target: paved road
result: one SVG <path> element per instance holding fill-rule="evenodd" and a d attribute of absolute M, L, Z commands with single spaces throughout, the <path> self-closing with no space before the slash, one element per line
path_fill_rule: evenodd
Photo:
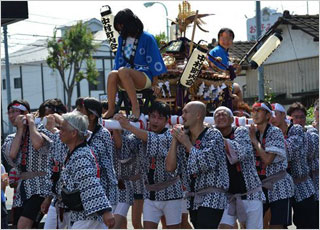
<path fill-rule="evenodd" d="M 9 187 L 8 186 L 6 190 L 7 202 L 7 208 L 10 209 L 11 209 L 12 203 L 13 191 L 14 190 Z M 128 217 L 127 215 L 128 221 L 128 226 L 127 224 L 128 229 L 133 229 L 131 218 L 131 207 L 128 212 Z M 297 228 L 293 225 L 292 225 L 287 228 L 289 229 L 295 229 Z M 161 229 L 162 228 L 161 224 L 160 223 L 158 229 Z M 43 221 L 45 220 L 46 216 L 44 216 L 44 220 Z"/>

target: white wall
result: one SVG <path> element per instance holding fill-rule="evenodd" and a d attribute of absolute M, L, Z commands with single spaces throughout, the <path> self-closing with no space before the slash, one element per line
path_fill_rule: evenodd
<path fill-rule="evenodd" d="M 294 60 L 307 58 L 319 56 L 319 42 L 314 42 L 313 37 L 300 30 L 292 30 L 290 25 L 280 25 L 279 28 L 283 31 L 282 35 L 283 39 L 280 45 L 271 55 L 264 64 L 271 64 L 281 62 L 290 61 L 294 61 Z"/>

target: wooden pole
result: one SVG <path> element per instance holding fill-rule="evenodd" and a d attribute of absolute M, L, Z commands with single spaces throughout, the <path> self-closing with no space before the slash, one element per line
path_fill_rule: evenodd
<path fill-rule="evenodd" d="M 194 22 L 193 30 L 192 34 L 191 45 L 190 43 L 189 57 L 191 55 L 193 48 L 194 34 L 195 36 L 196 23 L 198 15 L 198 10 L 197 10 L 195 15 Z"/>

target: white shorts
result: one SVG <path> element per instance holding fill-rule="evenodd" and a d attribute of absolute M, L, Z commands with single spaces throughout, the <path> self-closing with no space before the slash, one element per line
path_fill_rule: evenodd
<path fill-rule="evenodd" d="M 246 223 L 246 229 L 262 229 L 263 227 L 263 202 L 258 200 L 243 200 L 245 211 L 246 209 L 247 219 L 245 225 Z M 235 216 L 230 216 L 228 213 L 229 204 L 226 209 L 224 211 L 220 224 L 225 224 L 233 226 L 235 225 L 237 217 Z"/>
<path fill-rule="evenodd" d="M 60 221 L 60 217 L 57 224 L 57 216 L 56 209 L 54 206 L 50 205 L 45 221 L 44 229 L 56 229 L 58 223 L 58 228 L 61 229 L 70 228 L 70 216 L 71 212 L 64 212 L 63 217 L 63 222 Z"/>
<path fill-rule="evenodd" d="M 156 223 L 158 224 L 159 223 L 162 216 L 164 215 L 166 219 L 166 222 L 167 226 L 180 224 L 181 223 L 182 215 L 182 199 L 173 200 L 165 201 L 152 201 L 148 199 L 144 199 L 143 214 L 143 221 L 147 221 Z"/>
<path fill-rule="evenodd" d="M 114 210 L 113 214 L 117 214 L 123 216 L 123 217 L 127 217 L 127 214 L 130 207 L 130 205 L 126 203 L 118 203 L 116 206 L 115 210 Z"/>
<path fill-rule="evenodd" d="M 74 229 L 108 229 L 108 227 L 102 222 L 95 220 L 80 220 L 82 221 L 77 221 L 73 224 L 71 228 Z"/>
<path fill-rule="evenodd" d="M 182 199 L 182 213 L 189 213 L 187 208 L 187 204 L 188 200 L 186 199 Z"/>

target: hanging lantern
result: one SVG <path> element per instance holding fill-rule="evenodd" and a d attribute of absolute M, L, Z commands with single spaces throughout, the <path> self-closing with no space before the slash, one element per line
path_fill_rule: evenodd
<path fill-rule="evenodd" d="M 110 6 L 106 5 L 104 6 L 102 6 L 100 12 L 102 18 L 101 19 L 107 38 L 107 40 L 109 44 L 112 51 L 113 52 L 115 53 L 117 51 L 118 45 L 118 41 L 119 33 L 115 30 L 114 25 L 114 17 L 111 10 Z"/>
<path fill-rule="evenodd" d="M 250 63 L 252 69 L 256 69 L 257 68 L 270 56 L 273 51 L 277 49 L 277 48 L 280 44 L 282 40 L 282 35 L 281 37 L 280 33 L 274 33 L 273 35 L 269 37 L 266 41 L 258 50 L 254 55 L 251 60 Z"/>

